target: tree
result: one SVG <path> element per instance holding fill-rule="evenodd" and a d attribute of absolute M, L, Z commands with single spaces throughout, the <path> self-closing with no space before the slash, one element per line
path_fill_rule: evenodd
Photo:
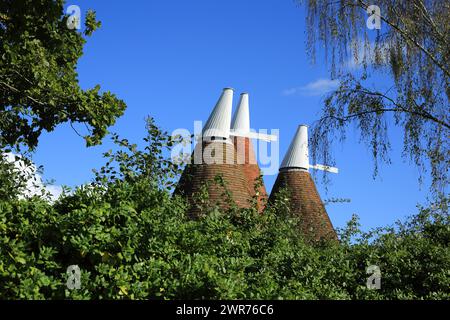
<path fill-rule="evenodd" d="M 86 40 L 80 32 L 67 26 L 68 15 L 64 14 L 64 0 L 0 0 L 0 147 L 11 146 L 23 146 L 33 149 L 37 146 L 39 137 L 43 130 L 52 131 L 59 124 L 67 122 L 71 124 L 78 122 L 85 124 L 89 133 L 84 136 L 87 145 L 98 144 L 107 132 L 107 128 L 115 123 L 116 118 L 122 115 L 126 107 L 124 102 L 108 91 L 100 93 L 100 85 L 87 90 L 80 89 L 76 67 Z M 84 36 L 90 36 L 100 25 L 95 16 L 95 12 L 89 11 L 85 16 Z"/>
<path fill-rule="evenodd" d="M 426 161 L 431 169 L 432 190 L 440 194 L 448 186 L 450 121 L 449 116 L 449 57 L 450 5 L 448 1 L 417 0 L 380 0 L 375 2 L 381 12 L 375 7 L 368 8 L 372 3 L 360 0 L 316 0 L 306 1 L 308 34 L 307 41 L 308 52 L 313 62 L 316 58 L 316 45 L 324 45 L 325 58 L 330 64 L 331 79 L 341 79 L 340 87 L 325 98 L 321 118 L 314 127 L 312 137 L 312 158 L 323 158 L 326 164 L 332 162 L 331 144 L 337 139 L 345 140 L 346 130 L 351 123 L 355 124 L 363 141 L 371 147 L 377 175 L 378 160 L 389 162 L 390 143 L 388 133 L 392 123 L 403 131 L 403 157 L 408 158 L 418 166 L 422 174 L 427 171 Z M 368 27 L 370 20 L 380 18 L 381 29 L 372 30 Z M 369 84 L 369 80 L 378 81 L 376 85 Z"/>

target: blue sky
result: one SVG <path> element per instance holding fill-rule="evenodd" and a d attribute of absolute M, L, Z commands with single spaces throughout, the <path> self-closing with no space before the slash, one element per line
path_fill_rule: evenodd
<path fill-rule="evenodd" d="M 325 63 L 319 59 L 316 65 L 311 65 L 306 55 L 305 44 L 305 9 L 295 5 L 294 0 L 245 0 L 213 1 L 209 0 L 183 1 L 77 1 L 66 3 L 78 5 L 83 13 L 90 8 L 95 10 L 103 25 L 88 41 L 78 67 L 80 83 L 86 89 L 98 84 L 104 89 L 114 92 L 127 103 L 128 109 L 111 130 L 137 143 L 144 137 L 144 119 L 148 114 L 154 117 L 158 125 L 170 132 L 178 127 L 193 130 L 193 120 L 206 120 L 224 87 L 234 87 L 236 105 L 239 92 L 250 92 L 251 128 L 280 129 L 280 157 L 284 156 L 298 123 L 311 124 L 319 118 L 324 89 L 332 87 Z M 317 186 L 323 199 L 334 197 L 351 198 L 351 203 L 328 205 L 327 209 L 334 226 L 343 227 L 354 212 L 359 215 L 364 229 L 391 224 L 396 220 L 416 212 L 416 204 L 425 202 L 428 191 L 428 180 L 419 186 L 417 168 L 400 158 L 402 137 L 399 131 L 393 131 L 392 140 L 393 149 L 391 165 L 382 165 L 379 178 L 373 179 L 373 164 L 368 147 L 358 143 L 358 138 L 351 129 L 347 143 L 335 147 L 337 167 L 341 170 L 339 174 L 331 176 L 331 182 L 326 193 L 319 177 Z M 68 125 L 63 125 L 53 132 L 42 136 L 34 161 L 44 166 L 46 179 L 55 179 L 56 184 L 73 186 L 88 182 L 92 177 L 91 169 L 100 167 L 104 162 L 100 154 L 112 147 L 107 138 L 102 146 L 86 148 L 82 139 L 76 135 Z M 265 176 L 266 188 L 270 190 L 276 176 Z"/>

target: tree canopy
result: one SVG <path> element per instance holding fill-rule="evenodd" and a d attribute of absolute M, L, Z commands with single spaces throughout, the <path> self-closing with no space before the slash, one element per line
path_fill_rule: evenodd
<path fill-rule="evenodd" d="M 90 36 L 100 25 L 93 11 L 86 12 L 83 34 L 75 29 L 68 28 L 67 23 L 68 16 L 64 11 L 64 0 L 0 0 L 0 147 L 11 146 L 24 146 L 32 149 L 36 147 L 39 137 L 43 130 L 52 132 L 58 124 L 67 122 L 71 124 L 77 122 L 85 124 L 88 132 L 84 135 L 87 145 L 98 144 L 107 132 L 107 128 L 115 123 L 116 118 L 122 115 L 126 107 L 124 102 L 108 91 L 101 92 L 99 84 L 91 89 L 84 90 L 80 87 L 76 68 L 78 60 L 82 55 L 86 37 Z"/>
<path fill-rule="evenodd" d="M 376 2 L 380 12 L 369 7 L 372 3 L 360 0 L 315 0 L 301 1 L 307 8 L 307 49 L 313 63 L 317 58 L 317 45 L 324 48 L 324 59 L 328 62 L 331 78 L 341 80 L 341 86 L 325 98 L 321 118 L 316 124 L 313 131 L 312 157 L 324 158 L 326 163 L 332 163 L 331 145 L 336 139 L 341 140 L 346 138 L 347 129 L 351 123 L 359 130 L 361 139 L 371 147 L 375 163 L 375 174 L 378 168 L 378 160 L 389 162 L 391 146 L 388 133 L 394 125 L 403 130 L 403 156 L 413 161 L 423 172 L 430 167 L 432 180 L 432 190 L 441 193 L 448 186 L 450 121 L 449 116 L 449 60 L 450 48 L 448 38 L 450 30 L 450 5 L 448 1 L 419 0 L 381 0 Z M 380 18 L 381 29 L 369 29 L 367 19 Z"/>

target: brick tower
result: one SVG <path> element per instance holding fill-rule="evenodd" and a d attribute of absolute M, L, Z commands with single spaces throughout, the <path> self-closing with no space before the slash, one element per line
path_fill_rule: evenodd
<path fill-rule="evenodd" d="M 337 236 L 327 213 L 319 195 L 314 182 L 309 173 L 310 164 L 309 163 L 307 126 L 300 125 L 280 167 L 278 175 L 270 195 L 269 202 L 273 202 L 277 196 L 281 188 L 286 188 L 290 196 L 290 208 L 292 213 L 298 215 L 302 219 L 301 231 L 308 240 L 333 239 L 337 239 Z"/>
<path fill-rule="evenodd" d="M 231 126 L 236 154 L 236 162 L 238 166 L 241 166 L 246 178 L 248 192 L 252 197 L 257 195 L 258 210 L 260 213 L 264 210 L 266 201 L 268 197 L 263 181 L 255 191 L 255 184 L 261 173 L 261 171 L 258 165 L 254 150 L 252 140 L 247 136 L 250 132 L 249 101 L 249 97 L 248 93 L 242 93 L 240 99 L 238 106 L 233 118 Z"/>
<path fill-rule="evenodd" d="M 230 132 L 233 90 L 229 88 L 225 88 L 203 129 L 202 134 L 195 148 L 191 161 L 186 167 L 175 190 L 174 194 L 185 196 L 190 204 L 189 215 L 196 216 L 201 210 L 199 205 L 195 200 L 195 195 L 201 192 L 202 188 L 206 188 L 209 196 L 209 203 L 213 206 L 217 206 L 223 209 L 228 207 L 224 194 L 227 190 L 230 194 L 233 201 L 240 207 L 249 207 L 250 194 L 248 190 L 248 184 L 242 166 L 237 166 L 235 163 L 236 156 L 235 149 L 230 137 Z M 225 183 L 226 189 L 215 181 L 215 177 L 221 177 Z"/>

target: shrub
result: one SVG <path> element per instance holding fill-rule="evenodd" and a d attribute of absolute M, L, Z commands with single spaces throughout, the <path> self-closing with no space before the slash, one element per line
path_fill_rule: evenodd
<path fill-rule="evenodd" d="M 183 199 L 171 196 L 171 189 L 180 169 L 164 157 L 164 150 L 174 143 L 165 132 L 159 131 L 150 118 L 147 124 L 149 135 L 145 139 L 147 144 L 143 151 L 116 136 L 113 140 L 123 148 L 106 154 L 107 164 L 97 172 L 91 185 L 78 188 L 52 203 L 38 197 L 27 199 L 0 198 L 0 299 L 303 299 L 449 299 L 450 254 L 448 249 L 450 232 L 447 210 L 448 198 L 431 208 L 419 208 L 418 214 L 393 227 L 377 229 L 366 233 L 360 231 L 356 216 L 344 230 L 339 230 L 340 243 L 322 243 L 312 246 L 302 239 L 295 226 L 299 221 L 289 214 L 285 201 L 277 201 L 261 216 L 255 208 L 243 209 L 232 207 L 224 213 L 210 206 L 199 219 L 189 219 L 186 214 L 187 205 Z M 381 268 L 382 280 L 380 291 L 366 288 L 366 267 L 376 265 Z M 81 289 L 69 290 L 66 284 L 68 277 L 66 271 L 69 265 L 79 265 L 81 272 Z"/>

